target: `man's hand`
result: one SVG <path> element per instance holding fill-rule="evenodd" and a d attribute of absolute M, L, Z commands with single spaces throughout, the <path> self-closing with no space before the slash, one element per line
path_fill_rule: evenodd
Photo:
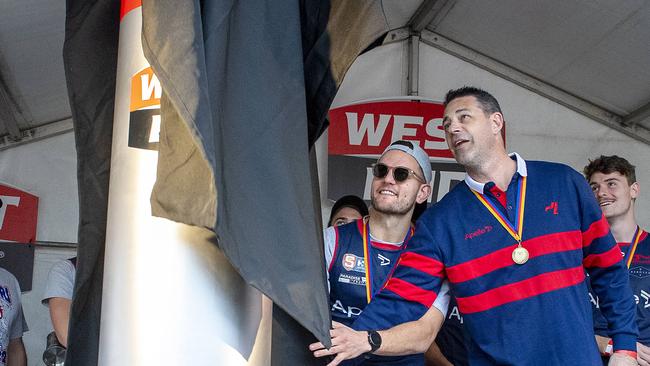
<path fill-rule="evenodd" d="M 639 365 L 644 366 L 650 366 L 650 347 L 649 347 L 637 342 L 637 361 Z"/>
<path fill-rule="evenodd" d="M 625 354 L 619 353 L 613 353 L 609 360 L 608 366 L 637 366 L 637 360 L 630 356 Z"/>
<path fill-rule="evenodd" d="M 371 349 L 368 339 L 368 333 L 365 331 L 356 331 L 340 323 L 333 321 L 333 328 L 330 332 L 332 343 L 332 347 L 328 350 L 319 342 L 310 344 L 309 348 L 313 353 L 315 357 L 320 357 L 332 355 L 337 355 L 327 366 L 335 366 L 344 360 L 351 359 L 359 356 L 364 353 L 369 352 Z"/>

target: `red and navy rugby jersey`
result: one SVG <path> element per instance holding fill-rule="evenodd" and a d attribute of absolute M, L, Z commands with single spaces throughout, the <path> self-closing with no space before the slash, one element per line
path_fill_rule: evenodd
<path fill-rule="evenodd" d="M 530 259 L 523 265 L 514 264 L 511 255 L 518 244 L 474 195 L 466 183 L 459 184 L 438 203 L 426 211 L 418 221 L 415 235 L 402 255 L 393 275 L 352 326 L 356 329 L 389 328 L 404 321 L 418 319 L 434 301 L 444 278 L 448 278 L 463 317 L 468 339 L 469 362 L 473 365 L 594 365 L 601 362 L 594 338 L 592 319 L 585 280 L 585 269 L 590 273 L 594 289 L 601 299 L 601 308 L 609 321 L 615 349 L 634 350 L 637 332 L 634 317 L 634 306 L 627 278 L 627 271 L 607 223 L 585 179 L 573 169 L 561 164 L 520 160 L 517 164 L 526 164 L 527 186 L 522 244 L 530 253 Z M 508 190 L 516 189 L 520 176 L 517 172 Z"/>
<path fill-rule="evenodd" d="M 332 319 L 349 326 L 367 305 L 366 286 L 366 274 L 363 239 L 363 218 L 350 223 L 345 225 L 334 227 L 336 234 L 336 244 L 333 257 L 328 270 L 329 274 L 330 296 Z M 385 244 L 371 240 L 371 256 L 372 288 L 377 292 L 381 289 L 401 254 L 403 246 Z"/>
<path fill-rule="evenodd" d="M 332 319 L 349 326 L 362 312 L 367 305 L 366 288 L 366 274 L 363 239 L 363 218 L 354 222 L 334 228 L 336 232 L 336 244 L 333 257 L 329 269 L 330 302 Z M 406 243 L 400 246 L 381 243 L 371 240 L 370 262 L 372 277 L 372 288 L 379 292 L 395 265 Z M 353 360 L 346 361 L 341 365 L 384 365 L 389 366 L 424 365 L 424 359 L 423 354 L 404 356 L 389 356 L 363 355 Z M 413 234 L 410 228 L 406 240 Z"/>
<path fill-rule="evenodd" d="M 632 257 L 629 269 L 629 280 L 634 300 L 636 304 L 636 316 L 639 333 L 638 342 L 650 347 L 650 239 L 648 233 L 639 228 L 640 232 L 639 241 Z M 594 306 L 594 326 L 597 334 L 609 337 L 609 333 L 607 327 L 607 322 L 601 312 L 599 307 L 600 299 L 596 296 L 592 294 L 592 306 Z M 627 242 L 625 243 L 618 243 L 621 252 L 625 254 L 624 261 L 628 260 L 627 254 L 630 253 L 632 243 Z"/>

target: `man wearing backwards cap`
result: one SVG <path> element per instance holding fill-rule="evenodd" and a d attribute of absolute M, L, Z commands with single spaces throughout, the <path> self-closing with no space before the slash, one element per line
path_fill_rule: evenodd
<path fill-rule="evenodd" d="M 415 143 L 399 140 L 387 147 L 378 161 L 373 167 L 373 178 L 371 188 L 371 196 L 372 208 L 366 217 L 341 226 L 328 227 L 324 232 L 326 265 L 330 290 L 331 313 L 334 321 L 334 328 L 352 324 L 375 294 L 381 289 L 413 233 L 410 221 L 416 202 L 421 203 L 426 201 L 431 192 L 430 182 L 432 174 L 428 155 Z M 389 357 L 366 355 L 344 364 L 350 365 L 402 365 L 423 364 L 423 354 L 409 356 Z M 441 295 L 432 308 L 437 309 L 433 315 L 442 319 L 449 299 Z"/>
<path fill-rule="evenodd" d="M 599 297 L 601 309 L 607 319 L 609 334 L 613 340 L 613 352 L 608 365 L 636 365 L 636 347 L 637 329 L 634 316 L 635 308 L 624 262 L 604 216 L 584 178 L 576 171 L 562 164 L 523 160 L 519 155 L 506 153 L 502 134 L 504 119 L 496 98 L 484 91 L 470 86 L 447 92 L 443 122 L 447 143 L 455 158 L 467 171 L 465 182 L 459 184 L 419 218 L 415 234 L 387 283 L 352 326 L 356 330 L 340 327 L 331 330 L 333 347 L 327 351 L 318 343 L 310 345 L 316 356 L 338 354 L 330 366 L 365 352 L 392 355 L 423 351 L 429 346 L 441 319 L 427 317 L 443 282 L 447 279 L 462 315 L 470 365 L 597 365 L 601 362 L 595 341 L 584 271 L 589 273 L 593 289 Z M 364 338 L 372 334 L 382 345 L 374 349 Z M 403 317 L 415 320 L 403 324 Z"/>

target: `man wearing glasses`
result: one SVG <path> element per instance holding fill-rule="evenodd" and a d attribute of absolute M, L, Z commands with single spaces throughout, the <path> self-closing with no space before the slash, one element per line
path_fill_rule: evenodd
<path fill-rule="evenodd" d="M 609 365 L 636 365 L 636 347 L 637 329 L 634 317 L 635 309 L 624 263 L 601 210 L 584 178 L 574 170 L 562 164 L 523 160 L 519 155 L 506 153 L 502 134 L 504 119 L 496 98 L 484 91 L 470 86 L 447 92 L 443 122 L 447 143 L 455 158 L 467 171 L 466 179 L 420 217 L 415 234 L 383 290 L 376 295 L 353 325 L 357 331 L 341 327 L 331 330 L 333 348 L 326 350 L 318 343 L 310 345 L 316 356 L 338 354 L 330 366 L 365 352 L 386 355 L 404 354 L 426 350 L 437 332 L 441 319 L 431 316 L 431 306 L 446 278 L 463 316 L 470 365 L 596 365 L 601 362 L 595 341 L 584 270 L 589 272 L 593 288 L 600 299 L 601 309 L 608 321 L 614 348 Z M 368 334 L 377 334 L 381 345 L 375 349 L 363 338 Z M 399 291 L 392 288 L 406 288 L 410 291 Z M 404 323 L 404 317 L 414 321 Z"/>
<path fill-rule="evenodd" d="M 432 172 L 428 156 L 424 150 L 412 142 L 399 140 L 387 147 L 378 161 L 373 167 L 373 178 L 371 188 L 371 199 L 372 207 L 368 216 L 344 225 L 326 228 L 324 232 L 326 265 L 330 292 L 331 313 L 335 328 L 345 325 L 351 325 L 376 293 L 381 289 L 414 231 L 410 221 L 415 205 L 426 201 L 431 193 Z M 422 353 L 416 355 L 393 357 L 367 355 L 350 363 L 357 365 L 401 365 L 424 364 Z M 443 319 L 447 307 L 448 299 L 443 294 L 434 305 L 435 315 Z M 393 285 L 392 290 L 400 292 L 409 290 Z M 373 338 L 368 338 L 369 344 L 373 344 Z"/>

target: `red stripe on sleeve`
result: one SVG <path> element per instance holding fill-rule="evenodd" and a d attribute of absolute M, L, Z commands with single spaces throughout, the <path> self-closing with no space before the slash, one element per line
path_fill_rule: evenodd
<path fill-rule="evenodd" d="M 583 259 L 583 266 L 586 268 L 605 268 L 613 265 L 624 259 L 623 258 L 619 247 L 620 246 L 616 245 L 607 251 L 599 254 L 591 254 L 587 256 Z"/>
<path fill-rule="evenodd" d="M 427 307 L 430 307 L 436 299 L 437 294 L 431 291 L 425 290 L 405 281 L 393 277 L 389 279 L 384 288 L 393 292 L 406 300 L 419 303 Z"/>
<path fill-rule="evenodd" d="M 582 233 L 582 246 L 588 246 L 596 239 L 606 235 L 609 230 L 609 225 L 604 215 L 603 214 L 599 220 L 594 222 L 590 226 L 586 231 Z"/>
<path fill-rule="evenodd" d="M 512 251 L 518 246 L 515 244 L 486 255 L 463 263 L 445 268 L 449 282 L 458 283 L 471 280 L 496 270 L 510 266 L 515 265 L 512 259 Z M 580 249 L 582 244 L 580 231 L 570 231 L 557 233 L 537 237 L 522 242 L 522 246 L 528 250 L 530 259 L 540 256 L 548 254 Z"/>
<path fill-rule="evenodd" d="M 436 277 L 443 277 L 443 272 L 444 266 L 441 262 L 426 256 L 411 252 L 405 252 L 400 256 L 398 264 L 401 266 L 409 267 Z"/>
<path fill-rule="evenodd" d="M 564 288 L 580 283 L 584 280 L 584 270 L 582 266 L 546 273 L 535 276 L 525 280 L 506 285 L 492 289 L 477 295 L 466 297 L 457 297 L 457 303 L 461 313 L 466 314 L 484 311 L 505 304 L 539 295 L 545 293 Z"/>

